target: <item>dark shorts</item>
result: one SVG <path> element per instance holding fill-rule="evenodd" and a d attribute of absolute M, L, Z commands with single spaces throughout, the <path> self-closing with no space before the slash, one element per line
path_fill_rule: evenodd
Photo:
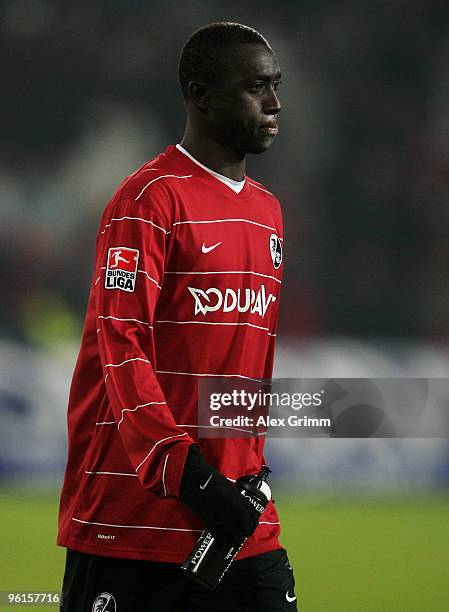
<path fill-rule="evenodd" d="M 284 548 L 234 562 L 216 590 L 210 591 L 196 584 L 183 575 L 176 564 L 101 557 L 78 552 L 68 549 L 63 586 L 61 612 L 204 612 L 220 611 L 225 612 L 297 612 L 294 577 Z"/>

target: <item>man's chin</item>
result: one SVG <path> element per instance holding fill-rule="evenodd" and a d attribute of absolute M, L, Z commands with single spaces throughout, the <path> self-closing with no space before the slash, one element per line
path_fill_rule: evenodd
<path fill-rule="evenodd" d="M 247 153 L 252 154 L 259 154 L 264 152 L 268 150 L 271 146 L 273 144 L 274 138 L 270 137 L 256 143 L 253 143 L 250 148 L 247 149 Z"/>

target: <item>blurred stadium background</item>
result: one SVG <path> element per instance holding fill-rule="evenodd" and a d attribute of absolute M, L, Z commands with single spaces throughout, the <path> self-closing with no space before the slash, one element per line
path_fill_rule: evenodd
<path fill-rule="evenodd" d="M 249 160 L 249 173 L 272 189 L 283 202 L 285 221 L 285 268 L 276 367 L 278 376 L 415 377 L 448 378 L 449 300 L 449 167 L 449 6 L 447 1 L 427 0 L 259 2 L 215 1 L 168 3 L 134 0 L 59 2 L 52 0 L 4 0 L 0 2 L 0 63 L 3 80 L 0 168 L 1 209 L 0 430 L 0 590 L 60 590 L 65 552 L 54 545 L 59 491 L 66 457 L 65 415 L 69 382 L 78 349 L 93 262 L 95 236 L 101 211 L 121 178 L 183 135 L 184 109 L 176 78 L 177 59 L 184 40 L 195 28 L 215 20 L 237 20 L 262 30 L 275 48 L 283 71 L 281 133 L 269 154 Z M 275 494 L 284 524 L 284 541 L 296 570 L 301 612 L 441 612 L 449 610 L 449 421 L 436 439 L 280 439 L 267 441 Z"/>

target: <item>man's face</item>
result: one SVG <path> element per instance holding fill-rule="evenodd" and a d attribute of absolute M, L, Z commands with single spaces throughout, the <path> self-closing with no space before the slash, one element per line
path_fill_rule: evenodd
<path fill-rule="evenodd" d="M 277 60 L 273 53 L 262 44 L 244 44 L 229 50 L 223 60 L 216 82 L 209 88 L 208 120 L 212 135 L 223 145 L 240 155 L 265 152 L 270 146 L 278 133 L 276 114 L 282 109 L 276 93 L 280 83 L 281 75 Z"/>

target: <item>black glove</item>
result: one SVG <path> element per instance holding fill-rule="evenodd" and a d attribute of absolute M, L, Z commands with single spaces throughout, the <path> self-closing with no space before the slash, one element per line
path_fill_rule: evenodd
<path fill-rule="evenodd" d="M 180 499 L 195 513 L 201 517 L 207 527 L 218 540 L 239 544 L 253 533 L 258 525 L 260 515 L 251 505 L 241 493 L 238 487 L 219 472 L 205 462 L 197 445 L 191 445 L 186 459 L 180 491 Z"/>

